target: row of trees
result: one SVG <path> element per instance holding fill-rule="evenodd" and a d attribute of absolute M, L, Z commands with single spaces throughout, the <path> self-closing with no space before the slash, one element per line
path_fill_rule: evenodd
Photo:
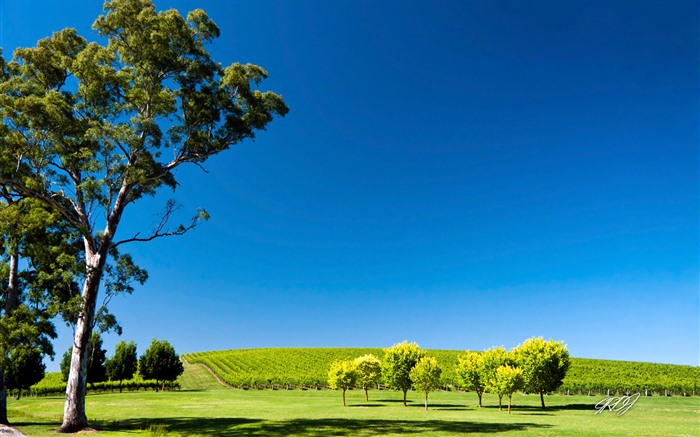
<path fill-rule="evenodd" d="M 137 345 L 132 341 L 128 342 L 120 341 L 115 347 L 114 355 L 110 358 L 106 358 L 106 351 L 102 347 L 102 340 L 98 333 L 93 333 L 89 342 L 87 376 L 88 385 L 109 380 L 119 382 L 119 391 L 122 392 L 122 381 L 131 380 L 137 372 L 145 380 L 156 380 L 156 384 L 162 384 L 162 389 L 165 389 L 165 383 L 174 381 L 183 373 L 184 368 L 179 356 L 170 343 L 165 340 L 160 340 L 153 339 L 149 347 L 140 358 L 137 358 Z M 60 365 L 62 379 L 65 383 L 69 376 L 71 353 L 70 348 L 64 355 Z"/>
<path fill-rule="evenodd" d="M 501 410 L 503 396 L 508 396 L 508 413 L 510 414 L 513 393 L 519 390 L 540 394 L 542 408 L 545 408 L 544 394 L 557 389 L 562 383 L 570 364 L 570 359 L 567 349 L 562 342 L 533 337 L 509 351 L 501 347 L 495 347 L 480 353 L 468 351 L 459 357 L 455 370 L 459 382 L 464 389 L 477 392 L 479 407 L 481 407 L 483 393 L 487 391 L 498 395 Z M 407 391 L 413 388 L 425 393 L 425 408 L 428 409 L 428 393 L 440 387 L 442 370 L 436 359 L 427 355 L 417 344 L 405 341 L 384 350 L 383 362 L 372 355 L 365 355 L 352 360 L 337 361 L 332 364 L 328 373 L 328 385 L 332 388 L 342 390 L 344 407 L 346 404 L 345 391 L 359 386 L 365 390 L 365 399 L 368 400 L 368 389 L 382 381 L 390 388 L 403 392 L 403 404 L 406 405 Z"/>
<path fill-rule="evenodd" d="M 15 49 L 9 61 L 0 53 L 0 277 L 7 287 L 0 295 L 0 423 L 8 424 L 6 399 L 8 383 L 15 384 L 13 365 L 23 356 L 54 355 L 51 341 L 56 335 L 52 320 L 59 315 L 74 329 L 61 432 L 76 432 L 88 427 L 85 400 L 91 333 L 117 328 L 116 319 L 97 303 L 101 286 L 105 304 L 115 294 L 133 292 L 132 283 L 144 283 L 148 275 L 120 250 L 125 244 L 184 234 L 209 216 L 200 209 L 193 218 L 173 227 L 171 223 L 177 204 L 169 199 L 151 231 L 119 236 L 118 229 L 128 206 L 165 188 L 175 189 L 178 185 L 174 171 L 185 165 L 203 166 L 207 159 L 251 137 L 289 109 L 276 93 L 256 89 L 268 72 L 256 65 L 234 63 L 226 67 L 211 58 L 206 46 L 219 36 L 218 26 L 200 9 L 183 16 L 176 10 L 158 12 L 151 0 L 106 0 L 103 13 L 92 24 L 101 42 L 90 42 L 72 29 L 59 30 L 32 47 Z"/>

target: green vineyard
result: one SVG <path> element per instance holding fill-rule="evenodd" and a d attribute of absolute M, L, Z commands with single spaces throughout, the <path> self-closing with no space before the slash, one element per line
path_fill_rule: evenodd
<path fill-rule="evenodd" d="M 332 361 L 350 359 L 370 353 L 382 359 L 384 350 L 380 348 L 262 348 L 190 353 L 182 356 L 189 362 L 205 365 L 223 382 L 234 388 L 325 388 L 328 370 Z M 582 394 L 619 393 L 629 391 L 652 395 L 700 395 L 700 367 L 692 366 L 580 358 L 571 358 L 571 365 L 563 384 L 559 389 L 559 393 Z M 435 356 L 443 369 L 443 384 L 445 389 L 459 389 L 455 376 L 454 370 L 458 355 L 464 351 L 440 350 L 427 350 L 428 355 Z"/>

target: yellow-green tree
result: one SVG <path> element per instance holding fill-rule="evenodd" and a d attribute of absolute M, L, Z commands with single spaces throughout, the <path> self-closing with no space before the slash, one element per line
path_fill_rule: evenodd
<path fill-rule="evenodd" d="M 522 389 L 524 385 L 523 372 L 522 368 L 510 366 L 506 364 L 497 368 L 494 378 L 489 383 L 495 393 L 499 394 L 499 397 L 508 396 L 508 414 L 510 414 L 512 399 L 512 394 L 516 391 Z M 501 405 L 499 401 L 499 410 L 502 410 Z"/>
<path fill-rule="evenodd" d="M 355 369 L 354 361 L 350 360 L 343 361 L 337 361 L 331 364 L 328 375 L 328 384 L 330 388 L 342 390 L 343 406 L 346 406 L 346 390 L 347 390 L 355 386 L 357 377 Z"/>
<path fill-rule="evenodd" d="M 368 402 L 368 390 L 371 386 L 376 385 L 381 377 L 381 361 L 372 354 L 368 354 L 357 358 L 354 360 L 354 364 L 357 378 L 357 382 L 361 385 L 365 393 L 365 398 Z"/>
<path fill-rule="evenodd" d="M 482 379 L 484 360 L 482 354 L 468 351 L 463 355 L 458 356 L 458 361 L 455 367 L 455 373 L 458 381 L 465 390 L 472 390 L 476 392 L 478 396 L 478 406 L 482 408 L 482 397 L 486 387 L 486 381 Z"/>
<path fill-rule="evenodd" d="M 570 365 L 570 356 L 563 342 L 551 340 L 546 341 L 541 337 L 532 337 L 513 349 L 513 355 L 517 363 L 522 368 L 525 382 L 525 389 L 529 392 L 540 393 L 541 407 L 545 409 L 544 394 L 557 389 L 562 384 Z"/>
<path fill-rule="evenodd" d="M 385 354 L 382 363 L 382 372 L 384 380 L 389 387 L 403 392 L 403 405 L 407 406 L 406 399 L 407 391 L 411 388 L 412 384 L 410 373 L 413 368 L 425 354 L 416 343 L 409 343 L 405 341 L 384 350 Z"/>
<path fill-rule="evenodd" d="M 412 369 L 410 372 L 410 377 L 415 388 L 425 393 L 425 410 L 428 411 L 428 398 L 429 392 L 434 390 L 440 386 L 440 379 L 442 371 L 435 357 L 422 357 L 419 361 Z"/>
<path fill-rule="evenodd" d="M 481 369 L 480 380 L 484 382 L 486 391 L 498 394 L 491 385 L 491 381 L 495 378 L 496 372 L 499 367 L 506 364 L 514 365 L 514 358 L 504 347 L 493 347 L 482 352 L 482 360 L 483 360 Z M 502 395 L 499 394 L 499 408 L 501 408 L 502 402 Z"/>

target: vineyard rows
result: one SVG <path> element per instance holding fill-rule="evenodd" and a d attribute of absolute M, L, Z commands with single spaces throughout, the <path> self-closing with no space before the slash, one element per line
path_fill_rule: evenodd
<path fill-rule="evenodd" d="M 382 359 L 384 350 L 380 348 L 261 348 L 193 353 L 182 355 L 188 362 L 202 364 L 208 367 L 225 383 L 235 388 L 325 388 L 328 370 L 333 361 L 350 359 L 370 353 Z M 651 395 L 665 394 L 700 395 L 700 367 L 692 366 L 580 358 L 571 358 L 571 365 L 563 384 L 559 389 L 560 393 L 578 393 L 589 394 L 635 392 Z M 455 378 L 454 368 L 461 351 L 439 350 L 427 350 L 428 355 L 435 356 L 443 369 L 443 384 L 445 389 L 460 389 Z"/>

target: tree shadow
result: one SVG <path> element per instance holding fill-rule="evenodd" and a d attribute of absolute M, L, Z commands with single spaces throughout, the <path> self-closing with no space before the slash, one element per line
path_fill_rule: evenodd
<path fill-rule="evenodd" d="M 570 404 L 562 405 L 546 406 L 543 410 L 541 406 L 525 405 L 520 405 L 514 404 L 511 408 L 516 408 L 520 410 L 524 410 L 537 411 L 544 413 L 548 411 L 573 410 L 579 411 L 588 410 L 595 411 L 595 404 Z"/>
<path fill-rule="evenodd" d="M 424 420 L 361 420 L 337 418 L 313 419 L 298 419 L 278 421 L 268 421 L 260 419 L 234 418 L 143 418 L 101 423 L 97 421 L 93 424 L 96 429 L 104 431 L 128 431 L 160 428 L 167 432 L 187 434 L 213 435 L 226 437 L 245 436 L 287 436 L 292 435 L 312 437 L 318 437 L 330 435 L 339 436 L 371 435 L 378 436 L 389 434 L 398 434 L 405 435 L 425 433 L 429 434 L 442 433 L 461 435 L 472 433 L 487 433 L 524 431 L 529 428 L 542 429 L 551 427 L 551 425 L 528 423 L 481 423 L 464 421 Z"/>

